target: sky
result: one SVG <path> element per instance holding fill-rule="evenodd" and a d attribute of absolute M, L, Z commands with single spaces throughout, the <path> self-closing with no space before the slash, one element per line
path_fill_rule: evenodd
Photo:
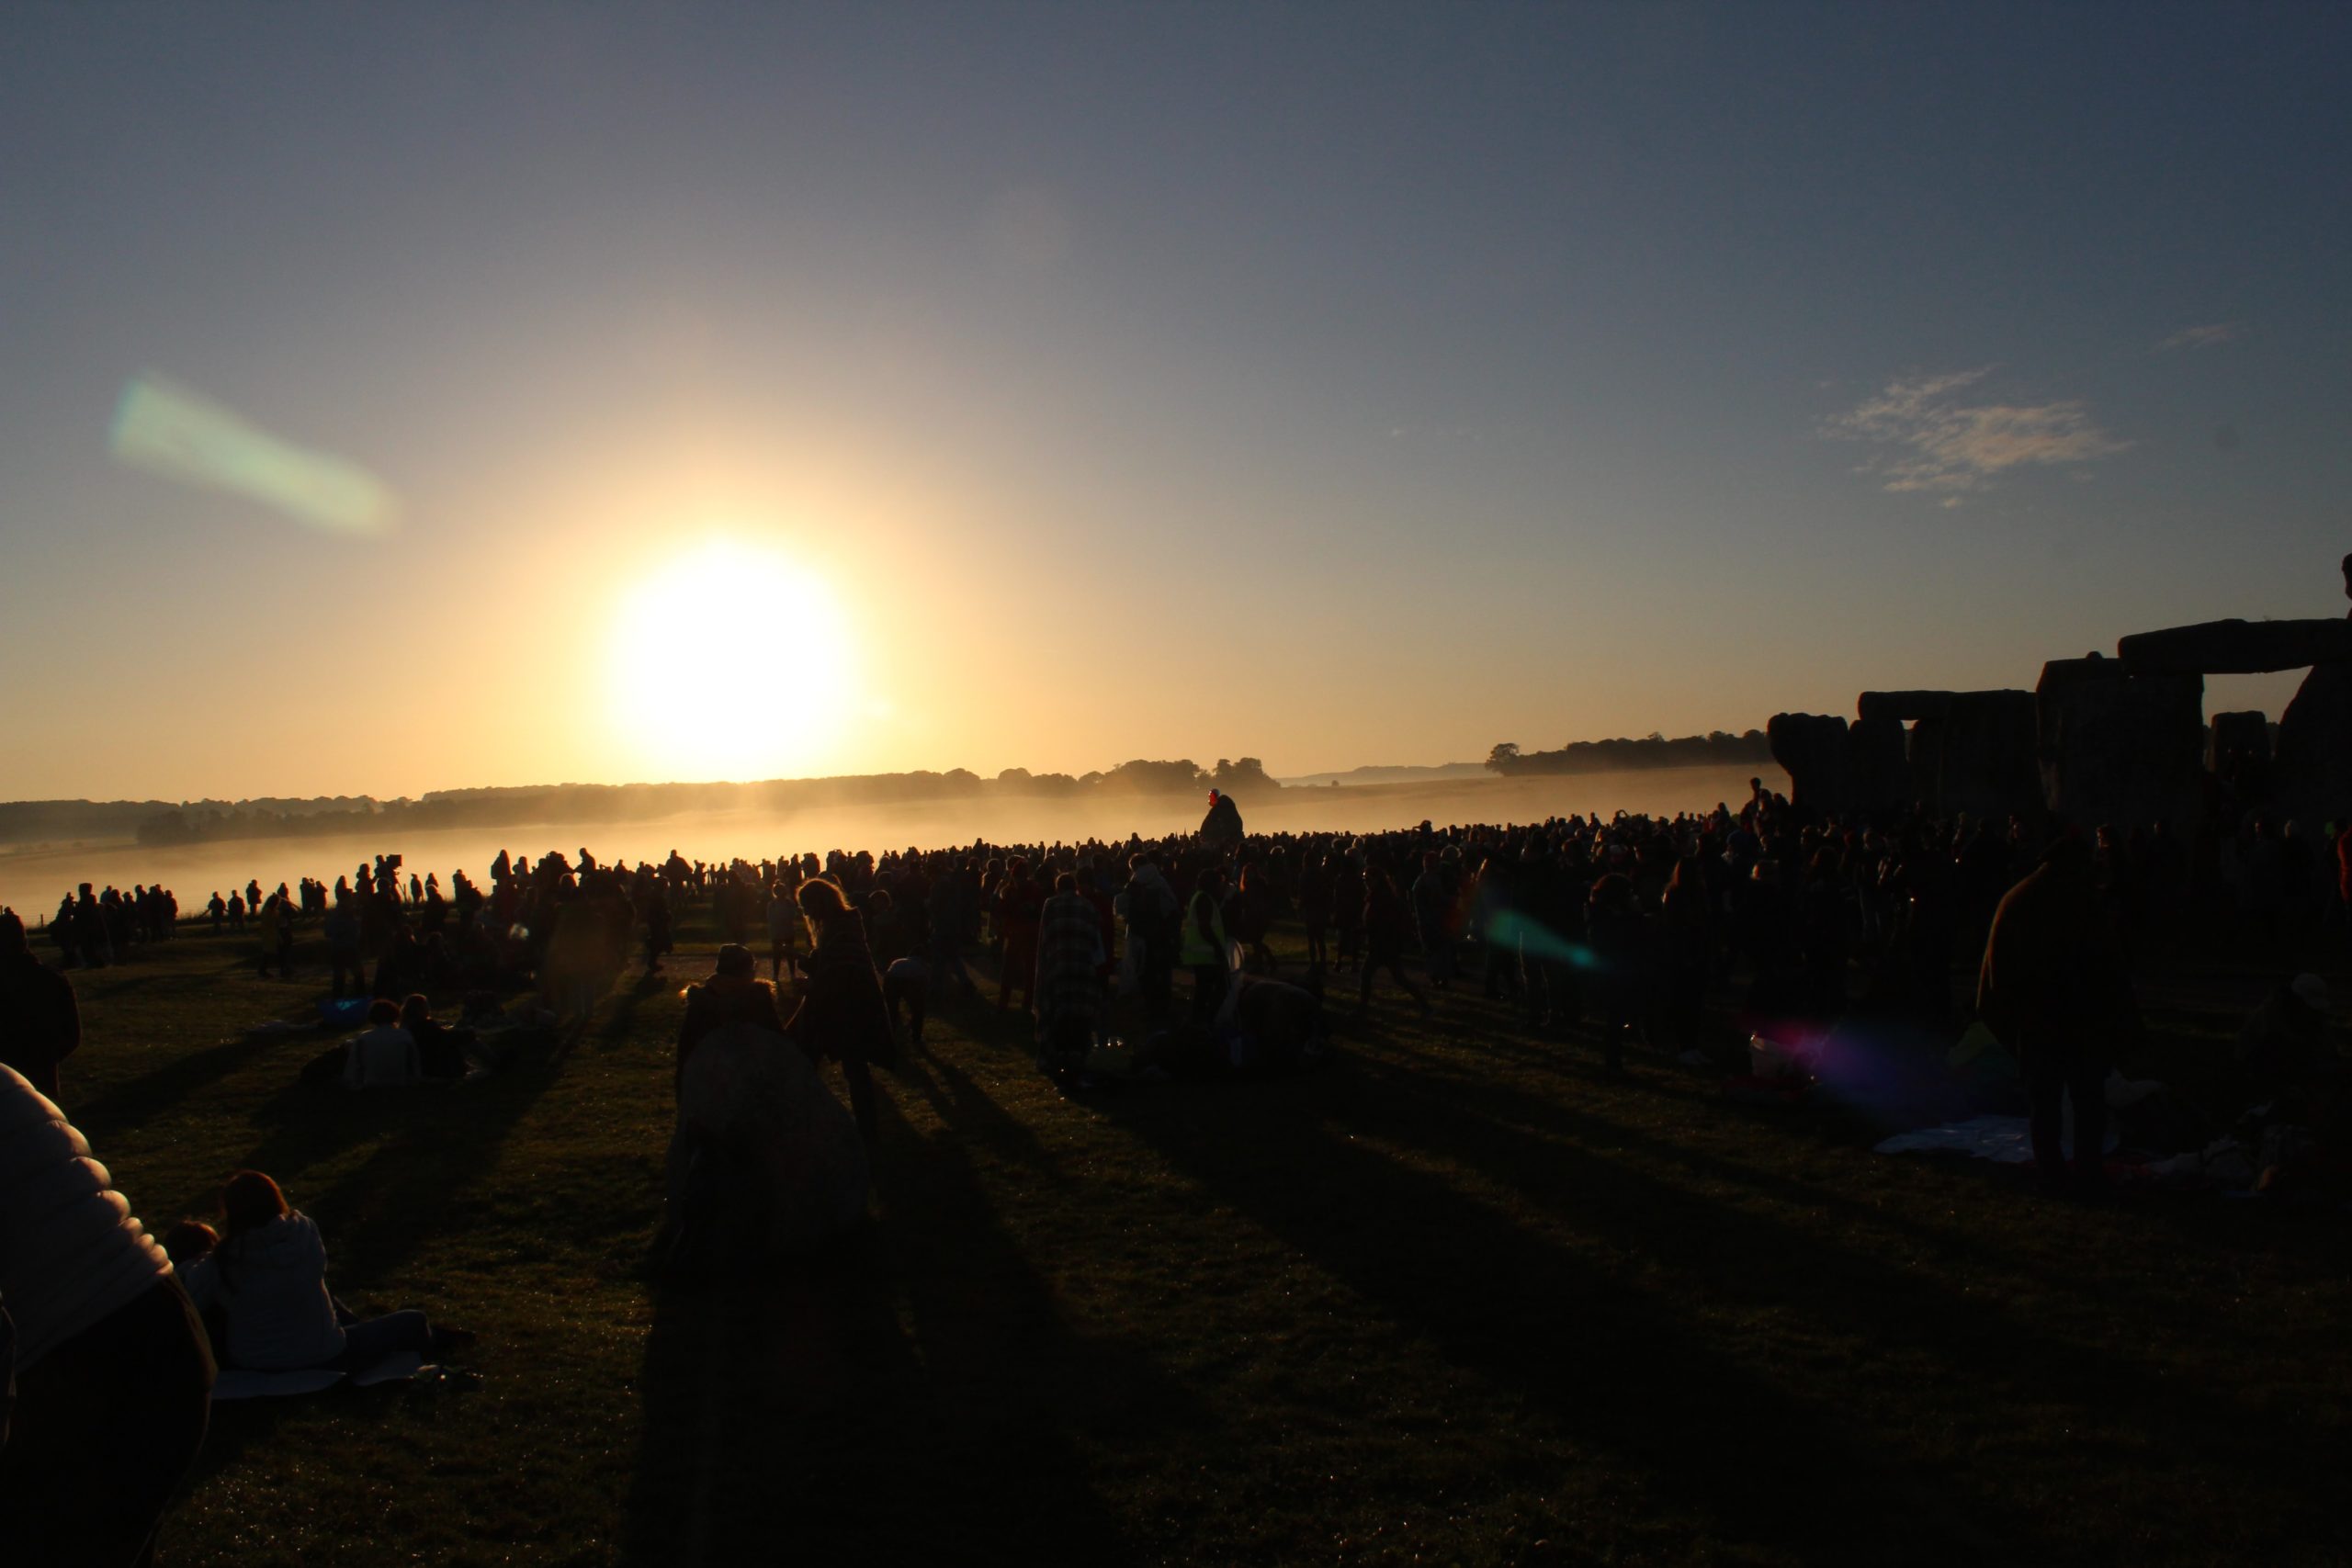
<path fill-rule="evenodd" d="M 0 622 L 11 651 L 0 798 L 400 795 L 472 785 L 1019 767 L 1080 773 L 1135 758 L 1258 756 L 1275 773 L 1482 758 L 1492 745 L 1759 727 L 1776 710 L 1848 713 L 1863 688 L 2032 686 L 2042 663 L 2184 621 L 2344 614 L 2336 561 L 2352 544 L 2352 11 L 2339 6 L 12 6 L 0 10 Z M 2208 707 L 2284 705 L 2286 676 L 2211 682 Z"/>

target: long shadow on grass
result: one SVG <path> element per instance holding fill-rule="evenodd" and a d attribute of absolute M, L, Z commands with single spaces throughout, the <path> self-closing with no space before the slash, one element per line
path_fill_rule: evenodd
<path fill-rule="evenodd" d="M 1339 1075 L 1298 1085 L 1177 1090 L 1120 1101 L 1115 1113 L 1136 1134 L 1252 1220 L 1297 1247 L 1448 1358 L 1538 1402 L 1584 1451 L 1622 1458 L 1661 1513 L 1694 1518 L 1696 1533 L 1715 1542 L 1756 1540 L 1818 1562 L 1985 1562 L 1995 1541 L 2022 1551 L 2029 1532 L 1994 1507 L 1952 1495 L 1951 1479 L 1894 1461 L 1858 1422 L 1790 1394 L 1682 1329 L 1652 1292 L 1615 1279 L 1428 1173 L 1409 1168 L 1299 1114 L 1299 1095 L 1350 1090 Z M 1653 1196 L 1635 1224 L 1664 1228 L 1684 1222 L 1689 1208 Z M 1531 1452 L 1515 1481 L 1542 1489 L 1556 1461 Z M 1451 1144 L 1475 1128 L 1445 1129 L 1443 1111 L 1418 1134 Z M 1194 1121 L 1191 1101 L 1204 1093 L 1220 1097 L 1216 1118 Z M 1413 1118 L 1408 1105 L 1383 1107 L 1390 1118 Z M 1267 1169 L 1267 1149 L 1283 1150 L 1278 1172 Z M 1805 1499 L 1792 1506 L 1792 1480 Z"/>
<path fill-rule="evenodd" d="M 628 1561 L 667 1563 L 758 1560 L 1114 1562 L 1137 1554 L 1087 1481 L 1082 1444 L 1149 1442 L 1154 1434 L 1204 1421 L 1192 1402 L 1133 1349 L 1071 1331 L 1044 1279 L 1003 1224 L 969 1150 L 983 1144 L 996 1158 L 1022 1159 L 1035 1145 L 981 1093 L 942 1088 L 919 1060 L 902 1075 L 937 1111 L 945 1129 L 927 1137 L 883 1099 L 888 1218 L 838 1255 L 766 1281 L 669 1280 L 658 1284 L 643 1374 L 644 1431 L 625 1540 Z"/>
<path fill-rule="evenodd" d="M 284 1036 L 245 1036 L 173 1058 L 157 1068 L 110 1087 L 97 1100 L 73 1108 L 73 1122 L 98 1150 L 110 1146 L 118 1135 L 181 1111 L 188 1096 L 233 1074 L 254 1056 L 284 1048 L 288 1041 Z"/>

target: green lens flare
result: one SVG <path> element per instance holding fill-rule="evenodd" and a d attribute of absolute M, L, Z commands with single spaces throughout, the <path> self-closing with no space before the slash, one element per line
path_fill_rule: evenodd
<path fill-rule="evenodd" d="M 379 537 L 393 530 L 399 508 L 392 491 L 368 471 L 338 457 L 303 450 L 254 426 L 227 408 L 148 372 L 131 379 L 121 394 L 108 444 L 116 459 L 130 467 L 191 485 L 248 497 L 308 525 L 344 535 Z"/>

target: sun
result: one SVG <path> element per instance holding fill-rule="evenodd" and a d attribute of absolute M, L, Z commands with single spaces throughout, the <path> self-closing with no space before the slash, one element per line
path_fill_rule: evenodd
<path fill-rule="evenodd" d="M 675 557 L 624 588 L 612 629 L 612 721 L 619 741 L 653 780 L 747 780 L 795 776 L 842 746 L 842 728 L 855 709 L 856 661 L 839 597 L 828 583 L 779 549 L 721 536 Z"/>

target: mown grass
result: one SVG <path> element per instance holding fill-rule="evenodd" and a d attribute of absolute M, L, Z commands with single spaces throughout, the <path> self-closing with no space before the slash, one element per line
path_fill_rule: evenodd
<path fill-rule="evenodd" d="M 1035 1071 L 1024 1029 L 988 1010 L 950 1007 L 886 1092 L 876 1224 L 844 1253 L 755 1285 L 655 1281 L 639 1266 L 658 1218 L 679 978 L 620 982 L 580 1034 L 467 1086 L 362 1099 L 295 1082 L 325 1037 L 248 1043 L 247 1025 L 308 1012 L 314 987 L 252 977 L 243 943 L 196 933 L 132 965 L 79 976 L 88 1042 L 65 1070 L 64 1100 L 151 1225 L 199 1211 L 228 1170 L 264 1168 L 324 1227 L 337 1291 L 364 1310 L 415 1304 L 479 1331 L 479 1385 L 424 1383 L 219 1408 L 204 1458 L 164 1538 L 169 1561 L 253 1563 L 899 1562 L 2341 1562 L 2351 1293 L 2342 1227 L 2217 1201 L 2163 1200 L 2092 1209 L 2042 1200 L 2019 1178 L 1962 1164 L 1876 1156 L 1850 1115 L 1728 1103 L 1713 1081 L 1650 1059 L 1611 1082 L 1582 1035 L 1531 1036 L 1497 1006 L 1456 991 L 1426 1023 L 1385 990 L 1325 1071 L 1257 1086 L 1137 1085 L 1073 1101 Z M 2211 1003 L 2175 1032 L 2184 1053 L 2227 1007 Z"/>

